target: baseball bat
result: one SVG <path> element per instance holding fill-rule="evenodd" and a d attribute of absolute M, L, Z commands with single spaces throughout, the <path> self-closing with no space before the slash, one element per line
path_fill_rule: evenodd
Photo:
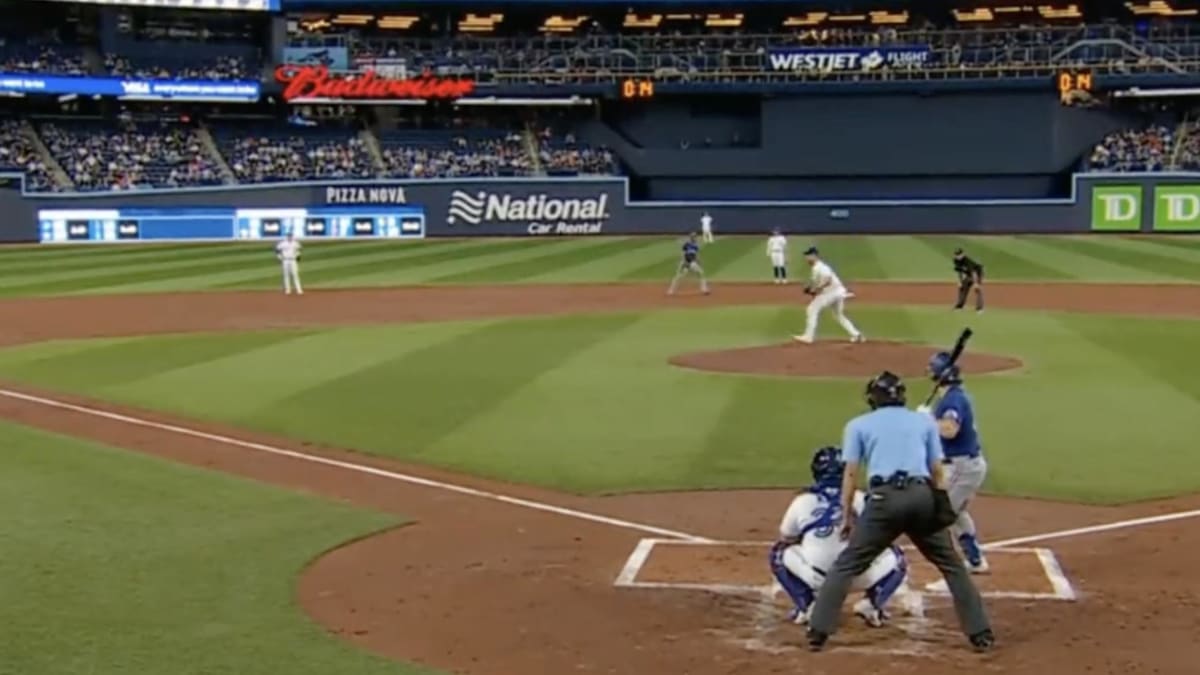
<path fill-rule="evenodd" d="M 968 327 L 963 329 L 954 346 L 950 354 L 949 362 L 943 372 L 935 382 L 931 392 L 923 404 L 928 407 L 936 395 L 938 390 L 942 385 L 945 374 L 950 368 L 955 365 L 965 349 L 967 342 L 973 334 L 972 329 Z"/>

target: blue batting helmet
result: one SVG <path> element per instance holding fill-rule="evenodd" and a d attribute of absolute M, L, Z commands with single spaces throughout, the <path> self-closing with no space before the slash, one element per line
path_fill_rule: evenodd
<path fill-rule="evenodd" d="M 819 448 L 814 454 L 810 466 L 813 479 L 816 484 L 822 486 L 835 486 L 840 485 L 844 470 L 844 463 L 841 448 L 834 446 L 827 446 Z"/>
<path fill-rule="evenodd" d="M 961 382 L 961 374 L 958 366 L 951 363 L 951 356 L 949 352 L 941 351 L 934 354 L 929 360 L 928 369 L 931 379 L 944 384 L 952 384 Z"/>

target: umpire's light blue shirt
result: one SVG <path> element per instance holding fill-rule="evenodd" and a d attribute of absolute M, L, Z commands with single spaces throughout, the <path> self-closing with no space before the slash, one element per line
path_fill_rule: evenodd
<path fill-rule="evenodd" d="M 848 422 L 844 430 L 843 453 L 845 461 L 858 463 L 865 468 L 866 476 L 886 479 L 901 470 L 914 477 L 930 477 L 930 464 L 943 460 L 943 451 L 936 423 L 929 415 L 910 410 L 902 406 L 887 406 L 859 416 Z"/>

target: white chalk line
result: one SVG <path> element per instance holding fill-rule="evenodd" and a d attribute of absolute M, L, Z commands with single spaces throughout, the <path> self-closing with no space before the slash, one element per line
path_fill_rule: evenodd
<path fill-rule="evenodd" d="M 142 427 L 155 429 L 265 453 L 428 487 L 588 521 L 670 538 L 677 541 L 704 544 L 715 543 L 712 539 L 669 529 L 600 515 L 449 483 L 294 451 L 217 434 L 213 434 L 177 425 L 167 424 L 1 388 L 0 396 Z M 1026 536 L 990 542 L 981 546 L 988 551 L 1019 545 L 1168 522 L 1200 516 L 1200 509 L 1196 509 Z"/>
<path fill-rule="evenodd" d="M 755 547 L 766 550 L 773 542 L 759 541 L 696 541 L 672 539 L 644 538 L 636 545 L 614 583 L 615 587 L 661 590 L 669 589 L 699 591 L 723 595 L 759 595 L 774 596 L 778 585 L 771 583 L 761 585 L 743 584 L 682 582 L 658 582 L 638 581 L 637 578 L 657 546 Z M 996 551 L 998 553 L 1034 555 L 1038 559 L 1052 590 L 1047 592 L 991 590 L 981 593 L 986 598 L 1033 600 L 1059 600 L 1074 601 L 1078 597 L 1051 549 L 1011 547 Z M 945 580 L 936 580 L 925 585 L 922 592 L 938 596 L 950 596 Z"/>
<path fill-rule="evenodd" d="M 700 542 L 712 541 L 703 537 L 673 530 L 511 496 L 354 463 L 285 449 L 269 445 L 201 431 L 177 425 L 163 423 L 5 389 L 0 389 L 0 396 L 49 407 L 145 428 L 149 428 L 300 461 L 321 465 L 444 491 L 460 494 L 562 516 L 673 539 Z"/>

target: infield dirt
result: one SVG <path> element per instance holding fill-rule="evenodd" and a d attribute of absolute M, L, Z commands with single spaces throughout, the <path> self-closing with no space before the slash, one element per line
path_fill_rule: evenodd
<path fill-rule="evenodd" d="M 1193 523 L 1182 521 L 1049 541 L 1081 595 L 1079 602 L 992 600 L 989 605 L 1000 641 L 997 651 L 982 657 L 967 652 L 945 601 L 933 603 L 930 623 L 918 637 L 895 626 L 871 632 L 849 621 L 828 652 L 814 656 L 800 650 L 804 635 L 755 598 L 687 591 L 614 588 L 613 581 L 643 534 L 623 528 L 289 458 L 157 428 L 0 396 L 0 418 L 301 490 L 413 518 L 416 523 L 343 545 L 313 561 L 297 584 L 303 609 L 333 632 L 368 650 L 457 672 L 493 675 L 587 673 L 690 674 L 858 672 L 948 674 L 967 668 L 1016 673 L 1194 673 L 1200 650 L 1196 642 L 1200 588 L 1191 581 L 1200 556 L 1200 534 Z M 803 302 L 787 288 L 720 285 L 712 296 L 665 298 L 659 286 L 615 286 L 440 288 L 314 292 L 297 298 L 271 292 L 0 300 L 0 344 L 78 337 L 459 319 L 474 317 Z M 18 391 L 283 448 L 725 540 L 770 539 L 790 491 L 764 490 L 579 497 L 447 472 L 61 394 L 6 386 Z M 1200 317 L 1200 288 L 1180 286 L 991 285 L 988 298 L 993 307 Z M 1028 500 L 985 498 L 971 508 L 992 540 L 1200 507 L 1199 496 L 1119 507 L 1093 507 Z M 854 289 L 863 303 L 943 304 L 947 293 L 945 285 L 861 284 Z"/>

